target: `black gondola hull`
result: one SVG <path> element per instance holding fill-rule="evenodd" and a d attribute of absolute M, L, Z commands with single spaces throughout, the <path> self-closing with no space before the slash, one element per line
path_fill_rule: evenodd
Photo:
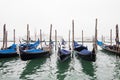
<path fill-rule="evenodd" d="M 17 52 L 13 53 L 6 54 L 0 53 L 0 58 L 9 58 L 18 56 Z"/>
<path fill-rule="evenodd" d="M 71 57 L 71 52 L 66 53 L 68 54 L 62 52 L 60 48 L 58 50 L 58 60 L 63 62 L 64 61 L 65 61 Z"/>
<path fill-rule="evenodd" d="M 96 60 L 96 54 L 94 53 L 86 55 L 80 54 L 80 52 L 77 52 L 77 56 L 78 56 L 83 59 L 88 61 L 92 61 L 95 62 Z"/>
<path fill-rule="evenodd" d="M 71 54 L 66 54 L 68 55 L 59 55 L 59 58 L 57 58 L 61 61 L 65 61 L 70 58 Z"/>
<path fill-rule="evenodd" d="M 20 52 L 20 56 L 21 60 L 25 61 L 28 60 L 38 58 L 43 57 L 50 56 L 50 55 L 49 51 L 47 51 L 39 53 L 28 53 L 21 50 Z"/>

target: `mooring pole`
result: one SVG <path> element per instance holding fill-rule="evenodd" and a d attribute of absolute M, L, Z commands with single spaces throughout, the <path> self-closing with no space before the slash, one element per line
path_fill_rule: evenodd
<path fill-rule="evenodd" d="M 15 28 L 13 31 L 13 41 L 15 45 Z"/>
<path fill-rule="evenodd" d="M 5 40 L 6 28 L 6 24 L 4 24 L 3 29 L 3 44 L 2 49 L 6 48 L 5 47 Z"/>
<path fill-rule="evenodd" d="M 83 29 L 82 31 L 82 46 L 83 44 Z"/>
<path fill-rule="evenodd" d="M 119 34 L 118 23 L 116 26 L 116 49 L 118 52 L 119 46 Z"/>
<path fill-rule="evenodd" d="M 72 20 L 72 51 L 74 48 L 74 20 Z"/>
<path fill-rule="evenodd" d="M 28 41 L 29 43 L 31 39 L 30 36 L 30 29 L 28 32 Z"/>
<path fill-rule="evenodd" d="M 29 42 L 29 24 L 27 24 L 27 45 Z"/>
<path fill-rule="evenodd" d="M 95 24 L 95 47 L 97 51 L 97 42 L 96 44 L 97 40 L 97 22 L 98 22 L 96 17 Z"/>
<path fill-rule="evenodd" d="M 34 36 L 35 34 L 35 40 L 36 42 L 37 33 L 35 28 Z"/>
<path fill-rule="evenodd" d="M 50 26 L 50 33 L 49 44 L 50 49 L 51 48 L 51 44 L 52 40 L 51 41 L 52 33 L 52 23 Z"/>
<path fill-rule="evenodd" d="M 73 52 L 74 48 L 74 20 L 72 20 L 72 51 L 73 51 L 71 55 L 72 55 L 72 59 L 73 57 L 74 50 Z"/>
<path fill-rule="evenodd" d="M 57 50 L 57 30 L 55 30 L 55 50 Z"/>
<path fill-rule="evenodd" d="M 69 49 L 70 50 L 71 50 L 70 43 L 70 29 L 69 32 L 69 39 L 68 37 L 69 41 L 69 45 L 68 43 Z"/>
<path fill-rule="evenodd" d="M 110 31 L 110 45 L 112 45 L 112 28 Z"/>
<path fill-rule="evenodd" d="M 41 47 L 42 49 L 42 30 L 40 28 L 40 35 Z"/>

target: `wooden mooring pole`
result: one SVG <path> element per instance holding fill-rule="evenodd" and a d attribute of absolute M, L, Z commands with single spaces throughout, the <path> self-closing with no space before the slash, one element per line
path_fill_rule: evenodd
<path fill-rule="evenodd" d="M 70 29 L 69 31 L 69 35 L 68 40 L 69 38 L 69 42 L 68 47 L 69 45 L 69 50 L 71 50 L 70 43 Z"/>
<path fill-rule="evenodd" d="M 73 51 L 71 55 L 73 59 L 74 56 L 73 55 L 74 50 L 73 52 L 74 48 L 74 20 L 72 20 L 72 51 Z"/>
<path fill-rule="evenodd" d="M 29 24 L 27 24 L 27 45 L 29 42 Z"/>
<path fill-rule="evenodd" d="M 118 23 L 116 26 L 116 40 L 115 38 L 116 42 L 116 49 L 118 52 L 119 46 L 119 34 Z"/>
<path fill-rule="evenodd" d="M 6 28 L 6 24 L 4 24 L 3 29 L 3 44 L 2 49 L 6 48 L 5 47 L 5 40 Z"/>
<path fill-rule="evenodd" d="M 72 20 L 72 51 L 74 48 L 74 20 Z"/>
<path fill-rule="evenodd" d="M 52 39 L 51 40 L 52 34 L 52 24 L 50 24 L 50 33 L 49 42 L 49 46 L 51 49 L 51 45 Z"/>
<path fill-rule="evenodd" d="M 28 41 L 29 43 L 31 39 L 30 36 L 30 29 L 28 32 Z"/>
<path fill-rule="evenodd" d="M 13 29 L 13 41 L 15 45 L 15 29 Z"/>
<path fill-rule="evenodd" d="M 42 49 L 42 30 L 40 28 L 40 35 L 41 47 Z"/>
<path fill-rule="evenodd" d="M 101 41 L 104 42 L 104 38 L 102 34 L 101 39 Z"/>
<path fill-rule="evenodd" d="M 96 17 L 95 24 L 95 48 L 97 51 L 97 42 L 96 44 L 97 40 L 97 23 L 98 21 Z"/>
<path fill-rule="evenodd" d="M 83 40 L 83 29 L 82 32 L 82 46 L 84 41 Z"/>
<path fill-rule="evenodd" d="M 55 50 L 57 50 L 57 30 L 55 30 Z"/>
<path fill-rule="evenodd" d="M 35 41 L 36 41 L 37 35 L 36 28 L 35 30 L 35 34 L 34 32 L 35 37 Z"/>
<path fill-rule="evenodd" d="M 9 32 L 5 31 L 5 49 L 7 49 L 7 39 L 8 33 Z"/>
<path fill-rule="evenodd" d="M 110 31 L 110 45 L 112 45 L 112 28 Z"/>

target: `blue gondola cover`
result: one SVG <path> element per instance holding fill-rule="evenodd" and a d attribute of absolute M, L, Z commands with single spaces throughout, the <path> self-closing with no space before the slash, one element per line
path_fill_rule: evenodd
<path fill-rule="evenodd" d="M 61 53 L 64 54 L 70 54 L 70 51 L 63 49 L 61 49 Z"/>
<path fill-rule="evenodd" d="M 46 52 L 44 50 L 38 49 L 32 49 L 28 50 L 24 50 L 24 52 L 31 53 L 37 53 Z"/>
<path fill-rule="evenodd" d="M 91 54 L 91 51 L 89 51 L 85 49 L 84 48 L 81 52 L 80 50 L 80 54 L 85 55 L 87 55 Z"/>
<path fill-rule="evenodd" d="M 100 46 L 102 46 L 104 43 L 100 41 L 97 41 L 97 44 Z"/>

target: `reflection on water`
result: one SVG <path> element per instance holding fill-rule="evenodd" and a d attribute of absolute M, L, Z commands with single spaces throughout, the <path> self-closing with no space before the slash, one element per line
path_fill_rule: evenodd
<path fill-rule="evenodd" d="M 1 59 L 0 60 L 0 69 L 3 69 L 5 63 L 10 61 L 15 59 L 13 58 L 3 58 Z"/>
<path fill-rule="evenodd" d="M 87 75 L 88 75 L 94 79 L 91 80 L 95 80 L 94 77 L 95 77 L 95 73 L 93 72 L 95 72 L 93 64 L 93 62 L 91 62 L 80 59 L 80 60 L 82 67 L 82 71 Z"/>
<path fill-rule="evenodd" d="M 38 70 L 38 68 L 39 70 L 41 66 L 45 63 L 46 59 L 47 58 L 41 58 L 39 59 L 35 59 L 28 61 L 26 66 L 23 71 L 20 77 L 20 79 L 29 79 L 31 75 L 36 73 Z"/>
<path fill-rule="evenodd" d="M 120 55 L 115 54 L 115 53 L 104 50 L 99 50 L 102 52 L 108 55 L 113 56 L 120 57 Z"/>
<path fill-rule="evenodd" d="M 11 61 L 14 61 L 16 59 L 12 58 L 4 58 L 0 59 L 0 75 L 4 75 L 7 74 L 7 71 L 4 69 L 8 67 L 7 63 Z"/>
<path fill-rule="evenodd" d="M 104 52 L 100 50 L 99 50 L 97 54 L 97 61 L 95 62 L 96 64 L 94 65 L 98 66 L 96 68 L 96 78 L 99 80 L 103 79 L 108 80 L 115 80 L 113 79 L 114 77 L 115 71 L 114 71 L 116 64 L 115 65 L 116 61 L 116 58 L 119 57 L 111 53 L 106 51 Z"/>
<path fill-rule="evenodd" d="M 115 53 L 106 51 L 107 50 L 100 50 L 102 53 L 102 54 L 106 54 L 109 58 L 108 58 L 110 62 L 111 60 L 111 65 L 114 65 L 113 73 L 114 79 L 113 77 L 114 80 L 118 79 L 119 80 L 120 78 L 120 55 L 116 55 Z M 103 53 L 103 52 L 104 52 L 105 53 Z"/>
<path fill-rule="evenodd" d="M 120 80 L 120 58 L 117 57 L 116 60 L 117 61 L 113 64 L 116 64 L 114 70 L 114 76 L 113 80 Z"/>
<path fill-rule="evenodd" d="M 6 80 L 10 79 L 8 80 L 17 79 L 17 77 L 19 73 L 21 70 L 19 67 L 22 67 L 18 65 L 20 65 L 19 61 L 19 57 L 15 57 L 13 58 L 4 58 L 0 59 L 0 80 Z M 20 70 L 20 71 L 19 72 L 19 70 Z"/>
<path fill-rule="evenodd" d="M 57 79 L 60 80 L 64 80 L 64 79 L 66 76 L 68 71 L 70 60 L 70 59 L 67 60 L 63 62 L 59 62 L 58 60 L 57 65 L 57 70 L 58 68 L 57 75 Z"/>

